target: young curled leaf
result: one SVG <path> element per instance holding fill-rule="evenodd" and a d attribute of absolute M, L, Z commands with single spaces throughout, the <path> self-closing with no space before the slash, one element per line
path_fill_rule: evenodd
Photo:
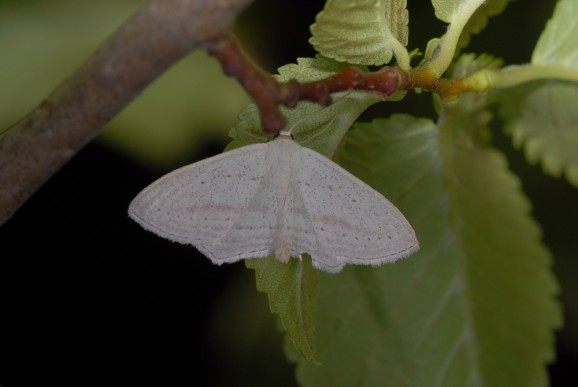
<path fill-rule="evenodd" d="M 390 62 L 395 55 L 399 65 L 405 69 L 409 69 L 409 55 L 405 47 L 408 40 L 408 28 L 409 16 L 406 7 L 407 0 L 363 0 L 353 2 L 349 0 L 329 0 L 322 11 L 317 15 L 316 22 L 311 27 L 312 37 L 309 41 L 317 51 L 326 56 L 341 61 L 355 64 L 372 65 L 382 65 Z"/>

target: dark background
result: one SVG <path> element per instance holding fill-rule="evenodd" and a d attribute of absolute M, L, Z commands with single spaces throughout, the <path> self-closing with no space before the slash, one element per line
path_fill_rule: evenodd
<path fill-rule="evenodd" d="M 0 383 L 6 387 L 40 385 L 112 386 L 116 385 L 295 386 L 292 366 L 286 362 L 282 352 L 282 338 L 276 331 L 274 319 L 268 315 L 264 296 L 255 292 L 255 304 L 237 306 L 240 314 L 224 313 L 220 309 L 231 292 L 254 286 L 251 272 L 239 264 L 216 267 L 192 248 L 170 243 L 143 230 L 126 216 L 128 204 L 138 192 L 159 175 L 143 169 L 115 150 L 94 142 L 81 152 L 37 193 L 0 231 Z M 555 269 L 560 279 L 566 311 L 566 325 L 559 334 L 557 362 L 550 368 L 553 386 L 578 385 L 575 369 L 578 365 L 576 232 L 578 228 L 577 191 L 563 181 L 544 176 L 538 167 L 527 166 L 521 154 L 511 149 L 509 140 L 496 131 L 496 144 L 507 152 L 513 169 L 522 177 L 525 191 L 533 202 L 535 216 L 544 229 L 544 239 L 557 258 Z M 309 26 L 322 6 L 322 1 L 274 1 L 260 0 L 246 11 L 239 23 L 244 25 L 240 39 L 251 39 L 251 53 L 257 62 L 270 71 L 301 56 L 312 56 L 315 52 L 308 46 Z M 546 19 L 552 12 L 554 1 L 533 2 L 519 1 L 511 4 L 505 14 L 490 21 L 490 28 L 473 42 L 468 51 L 492 53 L 510 63 L 526 63 Z M 410 48 L 424 48 L 428 38 L 443 34 L 444 24 L 434 19 L 430 2 L 410 2 Z M 239 331 L 262 330 L 263 336 L 252 345 L 229 348 L 219 340 L 214 327 L 216 323 L 221 331 L 245 324 Z M 389 114 L 388 109 L 433 117 L 433 108 L 422 99 L 412 96 L 401 104 L 382 106 L 366 114 Z M 219 153 L 224 144 L 210 144 L 199 158 Z"/>

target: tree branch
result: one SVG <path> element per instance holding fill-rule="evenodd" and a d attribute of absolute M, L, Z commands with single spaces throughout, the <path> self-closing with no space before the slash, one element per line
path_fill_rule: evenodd
<path fill-rule="evenodd" d="M 160 74 L 192 50 L 198 48 L 210 49 L 229 34 L 236 17 L 252 0 L 149 0 L 109 38 L 65 81 L 35 109 L 17 124 L 0 134 L 0 225 L 7 221 L 24 202 L 86 144 L 93 139 L 106 124 Z"/>

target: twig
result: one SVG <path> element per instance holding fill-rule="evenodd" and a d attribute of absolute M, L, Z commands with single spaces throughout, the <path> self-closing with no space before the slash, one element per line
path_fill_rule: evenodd
<path fill-rule="evenodd" d="M 123 26 L 101 45 L 87 61 L 34 110 L 17 124 L 0 134 L 0 225 L 7 221 L 22 204 L 47 180 L 55 173 L 76 153 L 97 135 L 102 127 L 121 110 L 161 73 L 195 48 L 210 48 L 229 34 L 231 26 L 239 14 L 252 0 L 151 0 L 142 6 Z"/>
<path fill-rule="evenodd" d="M 306 100 L 318 103 L 323 106 L 331 104 L 331 93 L 353 89 L 377 92 L 385 95 L 389 95 L 400 89 L 403 71 L 399 68 L 386 66 L 378 71 L 365 73 L 356 67 L 346 67 L 338 74 L 318 81 L 301 83 L 294 80 L 288 82 L 280 83 L 252 63 L 239 47 L 234 37 L 231 36 L 209 50 L 220 62 L 225 73 L 236 78 L 253 98 L 260 111 L 261 123 L 264 130 L 271 133 L 278 133 L 285 126 L 285 119 L 279 109 L 280 105 L 294 107 L 299 101 Z"/>

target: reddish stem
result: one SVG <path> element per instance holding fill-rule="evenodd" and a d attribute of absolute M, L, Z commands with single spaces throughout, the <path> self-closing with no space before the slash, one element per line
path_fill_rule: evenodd
<path fill-rule="evenodd" d="M 226 74 L 235 77 L 254 100 L 259 109 L 263 130 L 272 133 L 279 133 L 285 125 L 285 119 L 279 109 L 281 105 L 292 107 L 296 106 L 299 101 L 305 100 L 315 102 L 323 106 L 331 104 L 331 93 L 353 89 L 377 92 L 387 96 L 399 90 L 402 77 L 398 68 L 386 66 L 375 72 L 364 72 L 356 67 L 346 67 L 340 73 L 318 81 L 300 83 L 295 80 L 282 83 L 278 82 L 270 75 L 261 70 L 246 57 L 233 37 L 229 37 L 216 46 L 211 52 L 220 62 Z"/>
<path fill-rule="evenodd" d="M 279 105 L 294 106 L 298 101 L 299 91 L 298 93 L 299 86 L 296 81 L 285 83 L 279 83 L 270 75 L 266 73 L 255 65 L 242 51 L 233 36 L 225 39 L 212 50 L 210 51 L 220 62 L 225 73 L 237 79 L 241 84 L 248 94 L 252 96 L 260 111 L 262 125 L 265 131 L 274 133 L 278 133 L 285 126 L 285 119 L 278 107 Z"/>

